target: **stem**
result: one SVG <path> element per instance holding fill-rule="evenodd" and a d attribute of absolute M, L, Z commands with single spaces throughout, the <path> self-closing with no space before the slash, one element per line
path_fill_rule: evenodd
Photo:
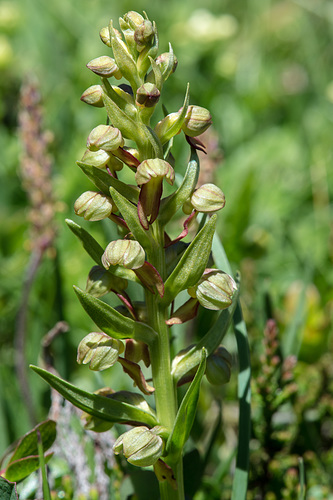
<path fill-rule="evenodd" d="M 174 382 L 171 373 L 171 364 L 169 332 L 168 327 L 165 322 L 168 316 L 168 308 L 161 304 L 159 298 L 146 290 L 146 303 L 149 323 L 155 330 L 158 334 L 158 338 L 150 348 L 150 354 L 152 370 L 152 374 L 155 390 L 155 398 L 157 417 L 161 425 L 171 431 L 173 427 L 177 411 L 177 399 Z M 184 500 L 183 476 L 182 459 L 177 463 L 171 463 L 166 459 L 168 463 L 172 468 L 176 478 L 178 486 L 178 490 L 173 490 L 171 486 L 167 481 L 159 483 L 160 487 L 161 500 Z M 157 244 L 152 255 L 148 255 L 149 262 L 158 270 L 165 281 L 166 272 L 164 248 L 164 230 L 156 220 L 152 227 Z"/>

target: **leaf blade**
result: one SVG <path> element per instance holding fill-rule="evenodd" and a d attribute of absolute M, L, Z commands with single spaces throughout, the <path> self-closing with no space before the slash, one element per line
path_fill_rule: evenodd
<path fill-rule="evenodd" d="M 126 423 L 131 422 L 137 423 L 137 422 L 145 424 L 151 427 L 157 425 L 157 421 L 154 415 L 127 403 L 115 400 L 117 393 L 113 394 L 107 397 L 85 391 L 77 387 L 49 372 L 36 366 L 30 365 L 30 367 L 65 398 L 78 408 L 91 415 L 110 422 Z"/>

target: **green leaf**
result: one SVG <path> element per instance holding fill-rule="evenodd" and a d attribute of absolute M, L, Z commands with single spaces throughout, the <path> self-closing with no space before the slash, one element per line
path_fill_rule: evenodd
<path fill-rule="evenodd" d="M 158 219 L 162 225 L 166 224 L 191 196 L 197 184 L 199 173 L 199 163 L 197 154 L 195 149 L 192 148 L 191 153 L 191 157 L 182 183 L 174 193 L 161 201 L 160 209 Z"/>
<path fill-rule="evenodd" d="M 142 128 L 138 124 L 116 105 L 110 97 L 103 92 L 103 103 L 109 118 L 112 125 L 120 130 L 124 138 L 130 139 L 135 141 L 139 146 L 144 142 L 144 138 L 142 134 Z"/>
<path fill-rule="evenodd" d="M 139 220 L 137 209 L 136 205 L 134 205 L 123 196 L 114 189 L 115 188 L 110 187 L 110 193 L 132 233 L 134 237 L 141 245 L 145 250 L 150 249 L 154 246 L 154 241 L 151 236 L 149 232 L 143 228 Z"/>
<path fill-rule="evenodd" d="M 111 40 L 114 57 L 119 68 L 124 78 L 129 82 L 132 87 L 134 95 L 135 95 L 138 88 L 143 82 L 140 78 L 138 72 L 137 67 L 131 55 L 130 55 L 124 42 L 117 37 L 114 33 L 113 28 L 110 22 L 110 31 L 113 35 Z"/>
<path fill-rule="evenodd" d="M 96 298 L 74 286 L 74 289 L 84 309 L 100 329 L 105 333 L 116 339 L 133 338 L 136 340 L 140 340 L 148 344 L 156 339 L 156 334 L 152 328 L 144 323 L 138 322 L 124 316 L 112 307 L 104 302 Z"/>
<path fill-rule="evenodd" d="M 38 454 L 38 448 L 37 431 L 41 432 L 40 433 L 44 451 L 48 450 L 54 442 L 56 437 L 56 423 L 52 420 L 47 420 L 37 425 L 34 429 L 33 429 L 27 433 L 20 439 L 10 460 L 9 463 L 25 457 Z"/>
<path fill-rule="evenodd" d="M 166 446 L 166 451 L 168 456 L 172 457 L 172 460 L 176 462 L 181 456 L 184 445 L 188 438 L 194 421 L 199 394 L 201 381 L 204 374 L 205 373 L 207 353 L 204 347 L 201 352 L 201 361 L 195 376 L 184 397 L 179 408 L 172 431 L 168 439 Z"/>
<path fill-rule="evenodd" d="M 126 184 L 110 175 L 105 171 L 99 168 L 80 161 L 78 161 L 77 164 L 87 176 L 95 185 L 98 189 L 104 193 L 105 195 L 110 196 L 110 190 L 109 190 L 111 186 L 118 192 L 127 199 L 133 203 L 137 203 L 139 196 L 139 190 L 136 188 Z"/>
<path fill-rule="evenodd" d="M 38 367 L 30 365 L 30 367 L 65 398 L 74 405 L 88 414 L 106 421 L 122 423 L 141 423 L 151 427 L 159 424 L 156 419 L 151 413 L 138 408 L 130 404 L 123 402 L 117 400 L 117 393 L 111 394 L 107 397 L 87 392 L 77 387 L 49 372 Z"/>
<path fill-rule="evenodd" d="M 165 291 L 163 301 L 165 303 L 170 303 L 176 297 L 179 292 L 196 284 L 202 276 L 207 264 L 211 250 L 211 246 L 216 224 L 217 215 L 213 215 L 210 219 L 200 231 L 185 251 L 177 265 L 165 283 Z"/>
<path fill-rule="evenodd" d="M 199 364 L 201 357 L 201 351 L 204 347 L 207 351 L 207 356 L 213 353 L 215 350 L 221 343 L 224 337 L 227 332 L 237 306 L 239 294 L 239 279 L 236 278 L 237 287 L 237 291 L 235 292 L 231 306 L 221 312 L 217 320 L 203 338 L 190 350 L 182 357 L 178 363 L 173 366 L 172 373 L 176 382 L 178 382 L 185 374 L 189 372 Z"/>
<path fill-rule="evenodd" d="M 179 115 L 177 119 L 164 134 L 162 137 L 159 137 L 162 144 L 163 145 L 167 142 L 173 137 L 178 134 L 179 130 L 180 131 L 185 119 L 189 104 L 189 84 L 188 82 L 186 92 L 183 105 L 181 109 L 181 113 Z"/>
<path fill-rule="evenodd" d="M 81 242 L 84 248 L 90 257 L 100 266 L 102 266 L 101 257 L 104 252 L 103 248 L 99 244 L 86 230 L 76 223 L 70 219 L 66 219 L 66 222 L 69 228 Z"/>
<path fill-rule="evenodd" d="M 16 484 L 10 482 L 4 478 L 5 477 L 0 476 L 0 496 L 1 500 L 19 500 L 19 498 L 16 489 Z"/>
<path fill-rule="evenodd" d="M 9 464 L 6 470 L 5 476 L 8 480 L 17 482 L 22 480 L 38 469 L 40 465 L 40 460 L 38 455 L 36 456 L 28 456 L 17 460 Z M 54 453 L 51 453 L 45 456 L 45 462 L 47 463 L 52 457 Z"/>
<path fill-rule="evenodd" d="M 119 87 L 110 85 L 110 84 L 107 78 L 101 77 L 103 88 L 106 93 L 115 104 L 129 117 L 136 120 L 137 116 L 137 110 L 133 96 L 129 94 Z"/>

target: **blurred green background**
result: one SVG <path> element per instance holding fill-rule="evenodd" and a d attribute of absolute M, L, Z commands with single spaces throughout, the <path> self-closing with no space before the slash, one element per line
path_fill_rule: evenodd
<path fill-rule="evenodd" d="M 219 216 L 219 233 L 234 269 L 240 269 L 243 277 L 243 305 L 253 350 L 260 349 L 268 305 L 283 335 L 293 329 L 302 340 L 300 359 L 313 364 L 322 354 L 331 349 L 333 260 L 332 198 L 333 192 L 332 143 L 333 89 L 333 2 L 321 0 L 270 1 L 266 0 L 146 1 L 58 0 L 54 2 L 39 0 L 0 0 L 0 164 L 1 246 L 0 279 L 0 371 L 1 375 L 0 394 L 0 453 L 19 435 L 28 430 L 30 425 L 15 376 L 13 338 L 24 278 L 29 259 L 29 232 L 27 195 L 22 187 L 20 169 L 20 145 L 17 132 L 18 105 L 21 86 L 31 75 L 38 82 L 43 100 L 45 126 L 55 136 L 52 144 L 54 196 L 62 210 L 57 214 L 58 234 L 56 243 L 57 255 L 46 255 L 38 272 L 29 301 L 27 363 L 38 363 L 40 340 L 59 320 L 67 320 L 71 330 L 54 343 L 56 366 L 63 376 L 94 388 L 88 369 L 75 366 L 75 349 L 80 339 L 90 331 L 91 325 L 72 292 L 72 284 L 84 286 L 91 262 L 63 222 L 66 217 L 76 219 L 72 207 L 76 197 L 92 186 L 75 164 L 84 152 L 86 137 L 93 127 L 104 121 L 103 111 L 86 106 L 79 99 L 83 91 L 99 79 L 84 66 L 90 59 L 109 53 L 98 36 L 99 29 L 129 10 L 147 11 L 149 18 L 156 21 L 160 38 L 160 52 L 167 51 L 170 41 L 179 61 L 177 72 L 166 82 L 163 101 L 169 111 L 177 111 L 181 105 L 187 82 L 190 81 L 191 102 L 210 109 L 220 152 L 212 167 L 215 181 L 226 194 L 226 206 Z M 48 409 L 47 389 L 34 373 L 29 375 L 38 417 L 44 418 Z M 177 167 L 182 174 L 188 157 L 188 146 L 176 141 Z M 109 241 L 105 225 L 89 227 L 102 245 Z"/>

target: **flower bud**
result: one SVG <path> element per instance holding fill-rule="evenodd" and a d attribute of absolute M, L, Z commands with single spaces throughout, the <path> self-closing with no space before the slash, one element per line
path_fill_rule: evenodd
<path fill-rule="evenodd" d="M 144 20 L 135 30 L 134 35 L 134 39 L 137 45 L 137 49 L 140 53 L 145 47 L 148 47 L 152 45 L 154 38 L 155 34 L 155 30 L 153 25 L 151 21 L 147 20 Z"/>
<path fill-rule="evenodd" d="M 106 248 L 102 256 L 102 260 L 103 266 L 107 269 L 112 265 L 120 265 L 126 268 L 131 269 L 137 269 L 143 266 L 145 259 L 145 254 L 144 250 L 138 242 L 133 240 L 115 240 L 110 243 Z"/>
<path fill-rule="evenodd" d="M 107 271 L 106 269 L 97 265 L 93 266 L 89 273 L 86 286 L 86 292 L 95 297 L 100 297 L 112 291 L 116 293 L 119 293 L 127 288 L 127 280 L 116 276 Z"/>
<path fill-rule="evenodd" d="M 157 158 L 145 160 L 138 166 L 135 176 L 136 182 L 139 186 L 147 183 L 153 179 L 161 178 L 165 178 L 168 183 L 172 185 L 175 177 L 174 170 L 170 164 L 164 160 Z"/>
<path fill-rule="evenodd" d="M 96 192 L 92 191 L 87 191 L 82 194 L 76 201 L 74 205 L 74 210 L 77 215 L 84 217 L 85 220 L 96 221 L 104 219 L 110 216 L 113 211 L 118 211 L 114 203 L 111 198 L 101 193 Z"/>
<path fill-rule="evenodd" d="M 124 351 L 124 343 L 121 341 L 110 337 L 104 333 L 100 333 L 92 332 L 82 339 L 78 347 L 77 358 L 77 362 L 80 364 L 89 364 L 89 369 L 96 371 L 100 371 L 108 368 L 114 365 L 118 359 L 119 355 Z"/>
<path fill-rule="evenodd" d="M 170 132 L 173 126 L 177 121 L 179 118 L 180 114 L 179 110 L 178 112 L 171 113 L 169 114 L 159 122 L 155 126 L 154 130 L 157 135 L 162 143 L 163 144 L 169 140 L 173 135 Z M 176 135 L 181 132 L 179 130 Z"/>
<path fill-rule="evenodd" d="M 114 151 L 125 144 L 120 130 L 114 127 L 106 125 L 99 125 L 92 130 L 88 137 L 87 142 L 87 148 L 92 151 L 96 151 L 100 149 L 107 151 Z"/>
<path fill-rule="evenodd" d="M 207 358 L 206 372 L 206 376 L 209 382 L 213 385 L 221 385 L 229 382 L 231 374 L 232 358 L 230 354 L 225 347 L 219 345 L 218 349 Z"/>
<path fill-rule="evenodd" d="M 114 76 L 118 80 L 122 78 L 122 75 L 118 67 L 113 58 L 106 56 L 101 56 L 92 60 L 85 66 L 99 76 L 107 78 Z"/>
<path fill-rule="evenodd" d="M 192 298 L 196 297 L 202 306 L 211 310 L 221 310 L 229 307 L 232 303 L 232 299 L 237 287 L 235 282 L 231 276 L 219 270 L 211 269 L 206 269 L 205 273 L 198 283 L 197 285 L 188 289 L 188 293 Z"/>
<path fill-rule="evenodd" d="M 133 428 L 129 431 L 121 435 L 116 441 L 113 447 L 115 454 L 119 454 L 122 451 L 128 462 L 136 466 L 143 467 L 153 465 L 159 459 L 163 452 L 164 447 L 164 443 L 161 437 L 154 432 L 154 429 L 158 429 L 160 427 L 155 427 L 151 430 L 144 426 L 141 426 Z"/>
<path fill-rule="evenodd" d="M 99 34 L 101 39 L 104 44 L 111 48 L 112 44 L 111 43 L 111 39 L 109 27 L 103 27 L 100 31 L 100 33 Z"/>
<path fill-rule="evenodd" d="M 91 151 L 87 149 L 84 154 L 81 160 L 83 162 L 89 165 L 91 165 L 100 168 L 104 168 L 109 161 L 111 157 L 111 154 L 101 149 L 96 151 Z"/>
<path fill-rule="evenodd" d="M 150 83 L 145 83 L 137 90 L 136 97 L 136 101 L 137 105 L 148 108 L 155 106 L 158 101 L 160 97 L 160 92 L 156 86 L 154 84 Z"/>
<path fill-rule="evenodd" d="M 160 67 L 162 74 L 167 70 L 171 56 L 169 52 L 167 52 L 159 55 L 156 60 L 156 64 L 160 66 Z M 173 64 L 171 72 L 174 73 L 177 67 L 178 63 L 177 57 L 173 55 Z"/>
<path fill-rule="evenodd" d="M 90 105 L 97 107 L 103 107 L 104 105 L 102 97 L 103 93 L 102 87 L 99 85 L 93 85 L 86 89 L 81 96 L 80 100 Z"/>
<path fill-rule="evenodd" d="M 201 134 L 207 130 L 212 123 L 211 115 L 207 109 L 197 106 L 190 105 L 188 108 L 182 128 L 185 134 L 191 137 L 195 137 Z"/>
<path fill-rule="evenodd" d="M 134 11 L 128 11 L 124 16 L 124 20 L 128 25 L 131 29 L 135 31 L 135 29 L 139 27 L 144 21 L 145 20 L 143 16 L 140 14 Z"/>
<path fill-rule="evenodd" d="M 208 213 L 212 213 L 217 211 L 223 208 L 225 204 L 225 198 L 224 194 L 220 188 L 213 184 L 203 184 L 202 186 L 195 190 L 191 198 L 191 204 L 195 210 L 199 212 Z"/>

